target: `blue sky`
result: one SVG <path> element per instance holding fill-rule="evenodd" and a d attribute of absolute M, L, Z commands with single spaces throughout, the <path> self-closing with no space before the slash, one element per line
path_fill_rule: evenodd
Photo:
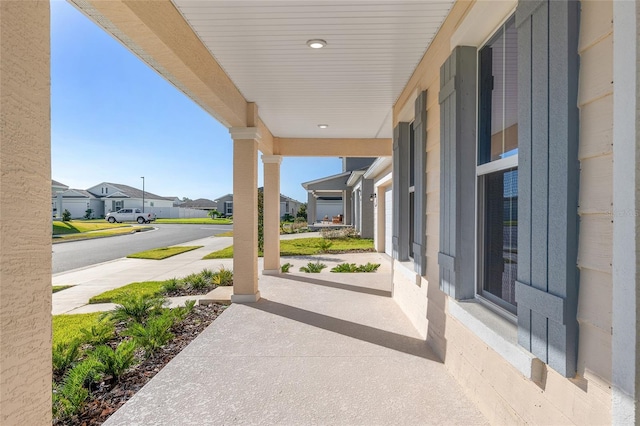
<path fill-rule="evenodd" d="M 131 53 L 118 42 L 64 0 L 52 0 L 51 7 L 52 178 L 74 188 L 85 189 L 104 181 L 119 183 L 142 188 L 141 176 L 145 176 L 145 189 L 157 195 L 214 199 L 232 191 L 232 142 L 227 129 Z M 284 158 L 281 167 L 281 193 L 304 202 L 308 197 L 299 183 L 341 172 L 341 161 L 337 158 Z M 259 185 L 262 185 L 262 169 L 259 163 Z"/>

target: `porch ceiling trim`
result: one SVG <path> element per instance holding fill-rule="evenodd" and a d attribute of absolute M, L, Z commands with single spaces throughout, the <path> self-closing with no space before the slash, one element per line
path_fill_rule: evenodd
<path fill-rule="evenodd" d="M 274 154 L 284 156 L 345 157 L 386 157 L 392 155 L 392 139 L 388 138 L 338 138 L 334 139 L 328 138 L 274 138 Z"/>

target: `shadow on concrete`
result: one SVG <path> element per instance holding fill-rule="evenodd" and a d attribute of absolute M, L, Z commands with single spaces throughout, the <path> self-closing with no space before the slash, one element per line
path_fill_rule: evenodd
<path fill-rule="evenodd" d="M 319 328 L 390 349 L 436 362 L 441 362 L 438 356 L 432 351 L 424 340 L 403 335 L 348 321 L 287 305 L 262 298 L 257 303 L 247 304 L 246 306 Z"/>
<path fill-rule="evenodd" d="M 323 280 L 304 276 L 296 275 L 280 274 L 277 278 L 301 282 L 332 288 L 361 293 L 390 298 L 392 295 L 390 291 L 375 289 L 330 281 Z"/>

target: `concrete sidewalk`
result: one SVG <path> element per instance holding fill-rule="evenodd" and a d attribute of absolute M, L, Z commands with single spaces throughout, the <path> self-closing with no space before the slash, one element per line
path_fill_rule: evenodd
<path fill-rule="evenodd" d="M 204 247 L 161 260 L 154 260 L 122 258 L 96 265 L 56 274 L 52 278 L 52 285 L 73 285 L 73 287 L 53 294 L 52 315 L 94 312 L 98 310 L 110 309 L 111 305 L 103 306 L 87 306 L 89 299 L 108 290 L 124 286 L 132 282 L 166 280 L 174 277 L 179 278 L 201 271 L 206 268 L 216 270 L 223 266 L 228 269 L 233 269 L 233 259 L 220 259 L 202 260 L 202 257 L 212 252 L 232 245 L 233 241 L 232 237 L 210 237 L 202 239 L 178 244 L 184 246 L 202 245 Z M 329 269 L 336 264 L 344 262 L 365 263 L 369 262 L 382 264 L 379 272 L 389 271 L 390 265 L 385 256 L 378 253 L 349 254 L 282 257 L 281 264 L 288 262 L 294 265 L 291 271 L 296 271 L 310 261 L 321 261 L 329 266 L 322 273 L 328 273 Z M 283 234 L 282 239 L 317 237 L 319 233 Z M 261 274 L 263 258 L 259 258 L 258 269 Z M 176 299 L 174 304 L 184 301 Z"/>
<path fill-rule="evenodd" d="M 387 272 L 372 274 L 290 274 L 260 277 L 261 300 L 255 304 L 232 305 L 128 402 L 107 421 L 104 425 L 202 425 L 225 424 L 306 425 L 452 425 L 488 424 L 486 420 L 467 397 L 391 298 L 391 274 Z"/>

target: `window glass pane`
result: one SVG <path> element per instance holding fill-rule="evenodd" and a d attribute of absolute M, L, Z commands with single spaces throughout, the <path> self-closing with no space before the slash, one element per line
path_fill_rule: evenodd
<path fill-rule="evenodd" d="M 484 176 L 484 227 L 483 231 L 484 239 L 483 249 L 484 261 L 483 267 L 484 273 L 483 290 L 515 307 L 515 283 L 517 272 L 517 225 L 518 173 L 517 169 L 510 169 L 489 174 Z"/>
<path fill-rule="evenodd" d="M 479 56 L 480 71 L 479 86 L 479 131 L 478 164 L 483 164 L 516 154 L 518 146 L 517 133 L 517 32 L 514 19 L 512 17 L 480 51 Z"/>

